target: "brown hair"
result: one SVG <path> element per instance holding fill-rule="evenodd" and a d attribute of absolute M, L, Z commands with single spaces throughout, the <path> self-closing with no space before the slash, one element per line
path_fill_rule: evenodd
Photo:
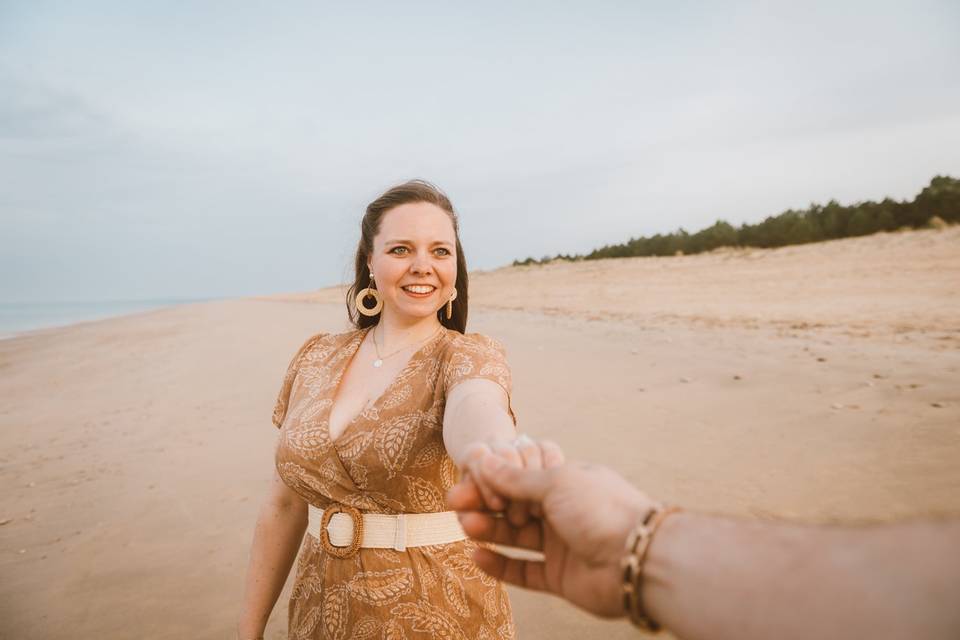
<path fill-rule="evenodd" d="M 355 257 L 355 280 L 347 291 L 346 304 L 350 320 L 358 329 L 376 325 L 380 317 L 362 315 L 355 309 L 355 299 L 358 293 L 370 285 L 368 260 L 373 250 L 373 239 L 378 233 L 383 216 L 392 209 L 403 204 L 422 202 L 433 204 L 447 212 L 453 225 L 456 241 L 457 275 L 455 285 L 457 296 L 452 305 L 452 315 L 450 319 L 446 319 L 445 304 L 438 312 L 438 320 L 446 327 L 464 334 L 468 315 L 468 276 L 464 253 L 460 242 L 458 218 L 449 199 L 438 187 L 424 180 L 415 179 L 393 187 L 388 190 L 368 205 L 361 221 L 361 234 Z"/>

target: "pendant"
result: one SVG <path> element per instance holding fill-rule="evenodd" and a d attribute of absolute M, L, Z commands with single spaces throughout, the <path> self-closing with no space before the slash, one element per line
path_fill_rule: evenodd
<path fill-rule="evenodd" d="M 383 364 L 383 360 L 378 358 L 373 362 L 373 366 L 376 368 L 380 368 Z"/>

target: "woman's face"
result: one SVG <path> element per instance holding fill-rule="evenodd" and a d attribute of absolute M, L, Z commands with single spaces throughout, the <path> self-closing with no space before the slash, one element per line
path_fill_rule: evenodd
<path fill-rule="evenodd" d="M 368 265 L 373 274 L 376 288 L 383 298 L 384 312 L 402 321 L 408 322 L 429 317 L 437 312 L 453 294 L 457 275 L 456 237 L 450 215 L 441 208 L 429 203 L 418 202 L 400 205 L 386 212 L 381 220 L 379 231 L 373 240 L 373 249 Z"/>

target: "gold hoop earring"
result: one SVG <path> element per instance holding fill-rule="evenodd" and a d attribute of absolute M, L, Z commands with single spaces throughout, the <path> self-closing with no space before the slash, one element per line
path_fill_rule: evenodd
<path fill-rule="evenodd" d="M 355 305 L 358 312 L 363 315 L 370 317 L 379 314 L 383 306 L 383 302 L 382 298 L 377 290 L 368 286 L 367 288 L 361 290 L 357 295 L 355 299 Z M 374 307 L 370 308 L 365 306 L 364 301 L 368 297 L 373 297 L 375 301 Z M 371 284 L 373 284 L 372 273 L 371 275 Z"/>
<path fill-rule="evenodd" d="M 456 289 L 454 289 L 453 293 L 446 303 L 446 307 L 445 314 L 447 320 L 451 319 L 452 315 L 452 302 L 456 299 L 458 294 Z"/>

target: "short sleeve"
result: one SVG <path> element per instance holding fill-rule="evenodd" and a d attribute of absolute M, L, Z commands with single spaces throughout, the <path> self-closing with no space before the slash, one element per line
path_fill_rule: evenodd
<path fill-rule="evenodd" d="M 458 336 L 451 342 L 445 362 L 442 377 L 444 396 L 446 397 L 457 384 L 469 379 L 487 379 L 499 384 L 507 394 L 509 412 L 515 426 L 518 423 L 512 407 L 512 377 L 504 346 L 495 339 L 479 334 L 467 334 Z"/>
<path fill-rule="evenodd" d="M 281 427 L 287 412 L 291 393 L 296 377 L 305 354 L 322 338 L 328 334 L 320 333 L 307 340 L 299 349 L 290 362 L 285 375 L 273 410 L 272 421 L 277 428 Z"/>

